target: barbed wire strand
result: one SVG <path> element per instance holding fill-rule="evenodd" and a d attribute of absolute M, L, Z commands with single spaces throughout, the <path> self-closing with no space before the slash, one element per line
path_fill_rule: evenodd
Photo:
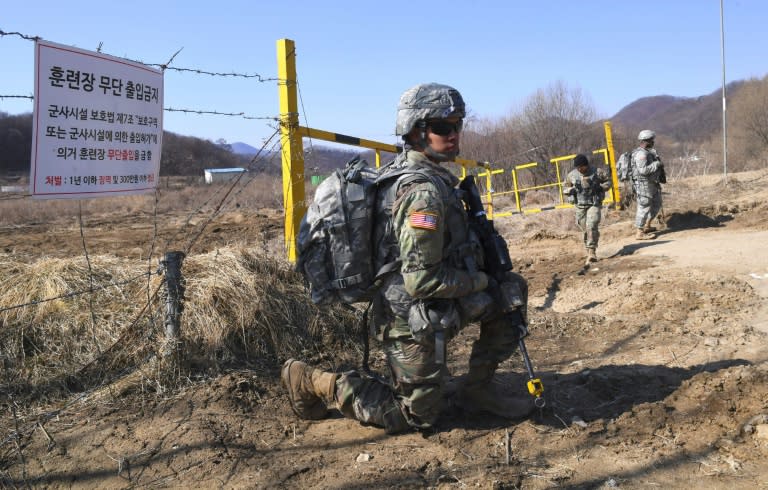
<path fill-rule="evenodd" d="M 212 194 L 199 205 L 189 213 L 186 219 L 178 231 L 166 240 L 164 248 L 167 249 L 171 243 L 177 240 L 184 232 L 196 215 L 216 197 L 221 193 L 228 191 L 226 186 L 217 186 Z M 264 149 L 280 130 L 275 130 L 268 138 L 251 160 L 249 166 L 253 164 L 258 158 L 261 153 Z M 242 173 L 238 178 L 235 184 L 239 181 L 242 176 Z M 191 245 L 186 247 L 187 252 L 191 247 Z M 193 240 L 196 241 L 197 237 Z"/>
<path fill-rule="evenodd" d="M 32 431 L 36 429 L 38 424 L 43 425 L 50 420 L 62 414 L 70 407 L 74 404 L 84 399 L 89 397 L 94 393 L 111 383 L 113 381 L 105 381 L 94 387 L 81 393 L 74 397 L 67 400 L 60 404 L 58 408 L 46 411 L 39 415 L 31 414 L 37 419 L 31 423 L 27 429 L 22 430 L 19 423 L 16 424 L 16 430 L 12 431 L 7 437 L 0 442 L 0 446 L 4 446 L 11 441 L 18 442 L 22 437 L 30 435 Z M 128 374 L 134 370 L 144 372 L 139 362 L 136 367 L 126 368 L 117 373 L 114 379 L 119 379 Z M 153 354 L 149 354 L 141 361 L 146 362 L 150 360 Z M 23 417 L 17 417 L 17 421 L 21 421 Z"/>
<path fill-rule="evenodd" d="M 162 109 L 167 112 L 175 112 L 199 114 L 217 115 L 239 117 L 249 120 L 268 120 L 279 121 L 279 117 L 275 116 L 251 116 L 247 115 L 243 112 L 236 113 L 232 112 L 223 112 L 207 110 L 185 109 L 179 109 L 171 107 Z"/>
<path fill-rule="evenodd" d="M 153 194 L 154 200 L 152 221 L 153 227 L 153 231 L 147 258 L 147 273 L 148 271 L 146 288 L 147 294 L 147 303 L 152 302 L 151 287 L 151 278 L 153 270 L 153 265 L 152 260 L 154 253 L 155 245 L 157 241 L 158 233 L 158 218 L 159 196 L 159 192 L 156 186 Z M 156 318 L 154 313 L 150 314 L 149 321 L 152 327 L 156 327 L 155 322 Z"/>
<path fill-rule="evenodd" d="M 279 116 L 256 116 L 248 115 L 244 112 L 224 112 L 212 110 L 195 109 L 164 107 L 162 111 L 169 112 L 176 112 L 192 114 L 229 116 L 232 117 L 239 117 L 248 120 L 264 120 L 279 121 Z M 11 98 L 21 98 L 34 100 L 34 96 L 14 95 L 0 95 L 0 99 Z"/>
<path fill-rule="evenodd" d="M 27 99 L 34 100 L 34 96 L 30 95 L 29 96 L 25 95 L 0 95 L 0 99 L 12 99 L 16 98 L 23 99 Z"/>
<path fill-rule="evenodd" d="M 308 128 L 309 125 L 302 94 L 301 87 L 297 77 L 296 83 L 299 100 L 301 106 L 301 110 L 304 116 L 305 124 Z M 311 159 L 314 159 L 314 154 L 313 141 L 311 137 L 308 137 Z"/>
<path fill-rule="evenodd" d="M 276 77 L 266 77 L 256 73 L 250 74 L 246 73 L 226 72 L 218 72 L 210 71 L 194 68 L 190 68 L 172 67 L 168 66 L 173 59 L 181 50 L 176 52 L 167 63 L 149 63 L 142 61 L 120 56 L 114 56 L 129 61 L 142 64 L 148 66 L 154 66 L 166 70 L 170 70 L 180 72 L 186 72 L 203 75 L 225 77 L 234 77 L 250 79 L 254 79 L 261 83 L 273 81 L 281 81 Z M 31 36 L 16 32 L 7 32 L 0 29 L 0 37 L 9 36 L 17 36 L 25 40 L 34 41 L 43 40 L 43 38 L 36 36 Z"/>
<path fill-rule="evenodd" d="M 220 212 L 226 200 L 233 190 L 238 184 L 245 173 L 240 173 L 236 178 L 232 180 L 231 184 L 227 189 L 224 195 L 208 218 L 202 223 L 197 232 L 188 243 L 184 250 L 185 254 L 188 254 L 208 225 Z M 275 131 L 265 143 L 259 151 L 262 151 L 268 143 L 279 131 Z"/>
<path fill-rule="evenodd" d="M 250 79 L 256 79 L 260 83 L 272 81 L 280 81 L 280 79 L 276 77 L 265 77 L 257 73 L 253 74 L 245 74 L 230 72 L 212 72 L 204 70 L 191 68 L 166 67 L 163 69 L 181 72 L 189 72 L 204 75 L 224 77 L 234 77 Z M 150 66 L 164 67 L 161 64 L 145 63 L 138 61 L 137 62 Z M 129 61 L 135 61 L 134 59 Z"/>
<path fill-rule="evenodd" d="M 7 32 L 0 29 L 0 37 L 11 36 L 16 36 L 26 40 L 33 41 L 37 41 L 42 39 L 41 37 L 37 36 L 31 36 L 23 34 L 19 32 Z"/>
<path fill-rule="evenodd" d="M 163 71 L 164 70 L 168 69 L 175 58 L 183 49 L 183 47 L 177 50 L 171 57 L 162 67 Z"/>
<path fill-rule="evenodd" d="M 172 242 L 177 241 L 178 237 L 183 234 L 188 226 L 190 226 L 192 219 L 204 209 L 218 194 L 224 192 L 224 187 L 219 187 L 217 186 L 213 192 L 195 208 L 189 212 L 181 227 L 170 237 L 166 241 L 163 249 L 167 250 Z"/>
<path fill-rule="evenodd" d="M 229 116 L 232 117 L 239 117 L 248 120 L 262 120 L 279 121 L 279 116 L 256 116 L 248 115 L 244 112 L 222 112 L 213 110 L 193 109 L 181 108 L 165 107 L 162 111 L 171 112 L 176 112 L 192 114 Z M 34 100 L 34 96 L 12 95 L 0 95 L 0 99 L 11 98 L 22 98 Z"/>
<path fill-rule="evenodd" d="M 270 156 L 257 162 L 257 156 L 254 156 L 249 163 L 247 167 L 249 171 L 258 169 L 254 165 L 256 162 L 261 167 L 267 168 L 269 164 L 272 164 L 277 155 L 274 150 L 280 144 L 279 141 L 272 144 L 266 151 Z M 239 190 L 236 191 L 232 196 L 231 202 L 234 202 L 241 193 L 248 188 L 248 186 L 258 178 L 259 174 L 255 172 L 249 172 L 251 175 L 244 181 Z"/>
<path fill-rule="evenodd" d="M 0 201 L 6 201 L 23 199 L 31 197 L 31 194 L 27 193 L 23 194 L 20 194 L 4 196 L 0 197 Z M 26 187 L 28 186 L 24 186 L 22 187 Z"/>
<path fill-rule="evenodd" d="M 279 154 L 279 153 L 274 150 L 281 144 L 278 140 L 268 149 L 266 150 L 269 155 L 269 157 L 258 162 L 256 162 L 258 156 L 254 156 L 251 160 L 248 167 L 249 170 L 256 170 L 259 168 L 254 166 L 255 163 L 259 163 L 259 166 L 267 168 L 269 164 L 273 163 Z M 260 174 L 254 172 L 243 185 L 232 197 L 233 202 Z"/>
<path fill-rule="evenodd" d="M 143 278 L 149 274 L 146 273 L 142 273 L 138 275 L 123 281 L 113 282 L 115 281 L 110 281 L 110 283 L 105 285 L 78 291 L 71 291 L 57 296 L 36 300 L 21 304 L 0 308 L 0 313 L 30 306 L 35 306 L 44 303 L 62 299 L 66 299 L 84 294 L 96 292 L 111 287 L 116 287 L 126 285 L 136 280 Z M 156 274 L 151 272 L 150 271 L 149 275 Z"/>
<path fill-rule="evenodd" d="M 78 220 L 80 236 L 85 258 L 87 264 L 90 289 L 93 290 L 94 280 L 93 271 L 91 262 L 86 244 L 82 213 L 82 199 L 78 199 Z M 89 307 L 91 318 L 91 329 L 92 339 L 99 355 L 101 354 L 101 350 L 98 344 L 95 330 L 97 321 L 94 309 L 93 294 L 89 294 Z"/>

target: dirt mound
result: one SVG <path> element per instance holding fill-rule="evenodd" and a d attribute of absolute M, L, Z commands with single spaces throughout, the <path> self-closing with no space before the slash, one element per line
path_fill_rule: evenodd
<path fill-rule="evenodd" d="M 722 218 L 719 220 L 698 212 L 687 211 L 682 213 L 673 213 L 667 217 L 666 224 L 671 230 L 679 230 L 715 227 L 720 226 L 720 222 Z"/>

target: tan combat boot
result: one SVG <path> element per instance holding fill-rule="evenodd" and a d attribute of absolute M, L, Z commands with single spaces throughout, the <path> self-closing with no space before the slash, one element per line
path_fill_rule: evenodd
<path fill-rule="evenodd" d="M 336 382 L 338 374 L 327 372 L 314 368 L 300 361 L 289 359 L 284 364 L 281 373 L 281 380 L 287 391 L 292 408 L 296 415 L 303 419 L 314 420 L 322 419 L 327 415 L 328 405 L 334 402 Z"/>
<path fill-rule="evenodd" d="M 654 239 L 656 238 L 655 234 L 651 233 L 647 233 L 642 229 L 637 229 L 637 231 L 635 235 L 635 239 L 638 240 L 649 240 Z"/>
<path fill-rule="evenodd" d="M 587 248 L 587 257 L 586 262 L 587 264 L 595 262 L 599 261 L 596 255 L 596 250 L 593 248 Z"/>

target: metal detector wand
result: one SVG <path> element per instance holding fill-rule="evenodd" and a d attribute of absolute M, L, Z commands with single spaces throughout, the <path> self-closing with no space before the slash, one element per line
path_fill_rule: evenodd
<path fill-rule="evenodd" d="M 524 364 L 528 374 L 529 379 L 527 383 L 527 387 L 530 394 L 535 397 L 534 403 L 536 407 L 543 408 L 546 403 L 542 395 L 543 395 L 544 387 L 541 379 L 535 377 L 533 369 L 523 337 L 522 335 L 518 341 L 519 349 L 523 358 Z"/>

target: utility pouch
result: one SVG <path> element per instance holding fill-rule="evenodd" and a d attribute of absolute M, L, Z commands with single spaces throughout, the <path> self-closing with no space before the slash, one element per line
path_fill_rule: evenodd
<path fill-rule="evenodd" d="M 408 323 L 412 335 L 417 342 L 423 345 L 434 343 L 436 364 L 445 364 L 445 346 L 447 338 L 458 326 L 460 321 L 458 312 L 454 305 L 452 300 L 427 300 L 414 302 L 409 310 Z"/>

